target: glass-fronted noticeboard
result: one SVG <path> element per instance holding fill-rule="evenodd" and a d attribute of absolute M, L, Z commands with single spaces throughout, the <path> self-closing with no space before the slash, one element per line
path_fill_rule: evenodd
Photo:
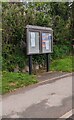
<path fill-rule="evenodd" d="M 50 28 L 37 26 L 27 25 L 26 29 L 27 27 L 27 53 L 28 55 L 33 54 L 39 54 L 48 53 L 52 53 L 53 49 L 53 30 Z"/>

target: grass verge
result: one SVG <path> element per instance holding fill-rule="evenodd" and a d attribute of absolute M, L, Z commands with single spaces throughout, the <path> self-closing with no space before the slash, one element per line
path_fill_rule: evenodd
<path fill-rule="evenodd" d="M 74 66 L 73 68 L 74 64 L 73 66 L 74 56 L 69 56 L 61 59 L 53 60 L 51 64 L 50 69 L 52 71 L 59 71 L 66 72 L 70 72 L 74 71 Z"/>
<path fill-rule="evenodd" d="M 2 79 L 2 94 L 13 91 L 20 87 L 27 86 L 32 84 L 37 83 L 36 77 L 34 75 L 30 75 L 22 73 L 16 73 L 3 71 L 2 76 L 3 76 Z"/>
<path fill-rule="evenodd" d="M 35 76 L 34 75 L 30 75 L 22 73 L 18 73 L 10 72 L 3 71 L 2 74 L 3 78 L 2 76 L 2 94 L 9 92 L 11 92 L 17 89 L 18 88 L 25 86 L 27 86 L 38 82 Z M 69 56 L 67 57 L 66 57 L 62 59 L 53 60 L 51 64 L 50 69 L 52 71 L 59 71 L 66 72 L 70 72 L 74 71 L 74 66 L 73 68 L 74 64 L 74 56 Z"/>

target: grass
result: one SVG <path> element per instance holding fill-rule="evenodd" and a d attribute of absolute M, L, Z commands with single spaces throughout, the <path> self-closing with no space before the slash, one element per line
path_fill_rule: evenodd
<path fill-rule="evenodd" d="M 27 86 L 32 84 L 37 83 L 36 77 L 34 75 L 30 75 L 22 73 L 16 73 L 3 71 L 2 77 L 3 75 L 2 80 L 2 94 L 13 91 L 20 87 Z"/>
<path fill-rule="evenodd" d="M 22 73 L 18 73 L 10 72 L 3 71 L 2 74 L 2 94 L 9 92 L 11 92 L 17 89 L 18 88 L 25 86 L 27 86 L 38 82 L 35 76 L 34 75 L 30 75 Z M 62 59 L 59 59 L 53 60 L 50 66 L 50 70 L 53 71 L 59 71 L 66 72 L 70 72 L 74 71 L 74 66 L 73 68 L 74 64 L 74 57 L 70 56 L 66 57 Z"/>
<path fill-rule="evenodd" d="M 61 59 L 53 60 L 51 64 L 50 69 L 52 71 L 59 71 L 66 72 L 70 72 L 74 71 L 74 67 L 72 66 L 74 66 L 73 62 L 74 60 L 74 56 L 72 57 L 73 56 L 69 56 Z"/>

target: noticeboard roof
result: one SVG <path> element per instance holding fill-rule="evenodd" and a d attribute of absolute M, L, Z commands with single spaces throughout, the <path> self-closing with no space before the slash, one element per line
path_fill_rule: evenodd
<path fill-rule="evenodd" d="M 30 28 L 31 29 L 44 30 L 49 30 L 53 31 L 52 28 L 46 27 L 37 26 L 31 25 L 27 25 L 26 28 L 29 29 Z"/>

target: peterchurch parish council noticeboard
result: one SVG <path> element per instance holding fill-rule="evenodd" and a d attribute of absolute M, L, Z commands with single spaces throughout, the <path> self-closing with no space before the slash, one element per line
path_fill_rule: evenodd
<path fill-rule="evenodd" d="M 27 43 L 27 55 L 37 54 L 52 53 L 53 51 L 53 32 L 52 28 L 44 27 L 36 26 L 28 25 L 26 26 L 27 34 L 27 41 L 26 39 Z"/>

